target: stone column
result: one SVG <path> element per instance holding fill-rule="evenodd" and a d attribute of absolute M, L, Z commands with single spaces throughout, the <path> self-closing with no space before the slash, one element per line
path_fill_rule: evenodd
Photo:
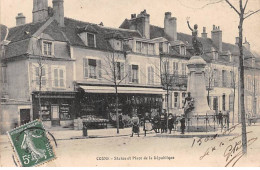
<path fill-rule="evenodd" d="M 207 94 L 205 80 L 205 76 L 204 71 L 206 64 L 206 62 L 199 56 L 193 56 L 189 61 L 187 65 L 187 66 L 189 70 L 190 74 L 188 78 L 188 90 L 191 94 L 191 96 L 194 100 L 194 109 L 186 116 L 187 118 L 187 126 L 188 124 L 187 131 L 193 131 L 191 132 L 198 131 L 202 132 L 209 131 L 213 131 L 209 125 L 210 121 L 212 124 L 213 120 L 214 119 L 206 121 L 206 117 L 210 118 L 209 115 L 213 115 L 214 111 L 209 108 L 207 101 Z"/>

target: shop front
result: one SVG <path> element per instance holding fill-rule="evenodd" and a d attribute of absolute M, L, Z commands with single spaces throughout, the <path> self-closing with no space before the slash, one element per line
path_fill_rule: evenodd
<path fill-rule="evenodd" d="M 60 126 L 63 127 L 71 127 L 73 124 L 73 120 L 75 116 L 74 107 L 75 92 L 33 92 L 32 96 L 33 106 L 33 119 L 41 119 L 46 127 Z"/>
<path fill-rule="evenodd" d="M 131 87 L 119 86 L 118 89 L 118 111 L 125 121 L 130 121 L 133 114 L 137 114 L 141 118 L 144 116 L 145 112 L 152 113 L 156 113 L 154 112 L 160 113 L 162 109 L 163 98 L 163 94 L 165 94 L 164 90 L 158 87 L 157 88 L 151 87 Z M 84 100 L 79 108 L 81 107 L 81 112 L 80 117 L 92 115 L 98 118 L 108 119 L 111 123 L 115 123 L 116 119 L 116 96 L 115 92 L 114 87 L 110 86 L 98 86 L 84 85 L 80 85 L 79 88 L 84 91 L 85 95 L 84 96 Z"/>

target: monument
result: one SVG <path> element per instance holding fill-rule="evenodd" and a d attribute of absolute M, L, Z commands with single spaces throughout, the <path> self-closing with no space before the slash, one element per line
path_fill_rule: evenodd
<path fill-rule="evenodd" d="M 187 66 L 189 70 L 187 91 L 190 92 L 191 96 L 193 99 L 194 103 L 194 107 L 190 112 L 186 113 L 187 125 L 187 131 L 192 132 L 202 132 L 213 131 L 215 130 L 214 126 L 210 126 L 215 122 L 214 115 L 214 111 L 209 108 L 207 100 L 206 86 L 205 81 L 205 76 L 204 72 L 206 64 L 205 60 L 200 56 L 203 54 L 202 45 L 200 41 L 198 41 L 197 34 L 197 28 L 198 28 L 197 24 L 194 25 L 194 29 L 191 28 L 188 20 L 187 18 L 187 22 L 189 27 L 192 32 L 192 42 L 194 51 L 193 55 L 188 62 Z"/>

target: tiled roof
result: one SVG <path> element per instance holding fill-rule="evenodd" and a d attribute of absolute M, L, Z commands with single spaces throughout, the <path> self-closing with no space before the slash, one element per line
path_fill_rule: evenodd
<path fill-rule="evenodd" d="M 237 56 L 239 56 L 239 49 L 237 45 L 223 42 L 222 45 L 222 51 L 224 51 L 220 53 L 218 60 L 222 62 L 229 62 L 229 58 L 226 55 L 226 54 L 229 50 L 233 56 L 234 56 L 236 57 L 233 59 L 237 62 L 238 61 L 238 57 L 235 56 Z M 206 60 L 209 61 L 213 59 L 213 57 L 210 52 L 212 47 L 216 49 L 218 48 L 215 46 L 210 38 L 206 38 L 198 37 L 199 41 L 202 43 L 203 47 L 204 53 L 202 57 Z M 163 38 L 169 39 L 165 33 L 164 34 L 164 29 L 160 27 L 152 25 L 150 25 L 150 38 L 152 39 L 160 37 L 165 37 Z M 187 48 L 188 50 L 192 43 L 192 36 L 184 33 L 179 33 L 181 32 L 177 33 L 177 39 L 189 46 Z M 244 52 L 245 58 L 250 58 L 256 55 L 253 54 L 244 47 Z M 124 28 L 127 26 L 125 19 Z M 189 55 L 189 53 L 186 54 Z"/>
<path fill-rule="evenodd" d="M 56 21 L 55 19 L 43 32 L 43 33 L 47 34 L 53 38 L 54 40 L 59 41 L 63 41 L 63 42 L 67 41 L 67 40 L 64 34 L 63 33 L 61 28 L 59 27 L 57 22 Z"/>
<path fill-rule="evenodd" d="M 19 41 L 12 43 L 10 43 L 6 48 L 6 54 L 5 52 L 6 56 L 4 57 L 8 58 L 16 56 L 19 56 L 27 53 L 29 45 L 30 39 L 26 39 L 24 40 Z"/>
<path fill-rule="evenodd" d="M 7 40 L 11 41 L 12 42 L 24 40 L 30 38 L 46 21 L 41 21 L 43 22 L 32 23 L 26 24 L 19 26 L 14 27 L 9 29 L 9 32 Z"/>
<path fill-rule="evenodd" d="M 115 33 L 120 34 L 123 38 L 140 37 L 142 36 L 136 31 L 123 29 L 111 28 L 106 27 L 91 23 L 79 21 L 73 19 L 67 18 L 65 18 L 65 27 L 61 29 L 63 30 L 71 45 L 80 46 L 86 46 L 78 35 L 78 29 L 81 28 L 85 27 L 93 29 L 97 32 L 96 37 L 96 48 L 94 49 L 108 50 L 112 49 L 111 48 L 106 38 L 108 34 Z M 87 27 L 87 26 L 91 26 L 92 27 Z"/>
<path fill-rule="evenodd" d="M 4 25 L 0 24 L 0 42 L 3 41 L 6 35 L 7 31 L 7 27 Z"/>
<path fill-rule="evenodd" d="M 87 31 L 91 28 L 91 29 L 96 31 L 96 49 L 104 50 L 108 50 L 112 49 L 109 43 L 105 38 L 107 34 L 115 33 L 118 35 L 122 36 L 122 38 L 141 37 L 139 33 L 136 31 L 120 29 L 116 29 L 100 26 L 99 25 L 86 22 L 83 22 L 68 18 L 65 18 L 65 27 L 59 27 L 57 22 L 54 20 L 44 29 L 42 33 L 48 34 L 52 38 L 57 41 L 69 42 L 71 45 L 88 47 L 83 43 L 81 39 L 78 35 L 79 28 L 89 28 Z M 6 50 L 6 57 L 12 57 L 22 55 L 27 53 L 30 40 L 33 34 L 37 32 L 46 22 L 48 20 L 40 22 L 27 24 L 11 28 L 10 29 L 7 40 L 11 41 Z M 1 27 L 1 31 L 4 32 L 4 27 Z"/>

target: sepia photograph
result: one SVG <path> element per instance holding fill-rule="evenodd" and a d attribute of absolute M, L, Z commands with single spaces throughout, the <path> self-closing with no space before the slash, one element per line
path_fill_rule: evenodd
<path fill-rule="evenodd" d="M 0 167 L 260 167 L 260 145 L 260 0 L 0 0 L 0 7 L 0 163 Z"/>

